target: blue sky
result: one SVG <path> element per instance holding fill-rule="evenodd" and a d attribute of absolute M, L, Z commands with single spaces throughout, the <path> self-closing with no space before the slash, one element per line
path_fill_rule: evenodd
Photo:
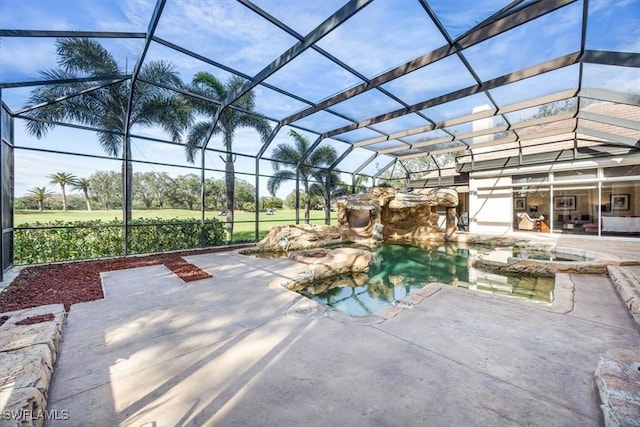
<path fill-rule="evenodd" d="M 252 76 L 297 42 L 293 36 L 267 22 L 247 8 L 232 0 L 168 0 L 156 32 L 157 36 Z M 416 0 L 376 0 L 320 41 L 318 45 L 369 79 L 445 44 L 445 39 Z M 578 2 L 465 50 L 465 57 L 483 81 L 579 50 L 583 1 Z M 144 33 L 156 2 L 145 0 L 0 0 L 0 29 L 130 31 Z M 316 102 L 363 82 L 359 77 L 345 70 L 315 51 L 308 50 L 267 79 L 267 83 Z M 587 49 L 640 52 L 640 31 L 636 20 L 640 13 L 640 0 L 590 0 Z M 476 81 L 454 55 L 382 86 L 409 105 L 472 85 Z M 46 174 L 62 171 L 88 177 L 95 169 L 120 169 L 119 162 L 110 160 L 92 160 L 20 150 L 16 154 L 16 196 L 30 188 L 47 184 Z M 54 39 L 1 38 L 0 43 L 0 82 L 13 82 L 39 79 L 38 70 L 54 67 L 56 63 Z M 306 1 L 282 0 L 258 0 L 254 3 L 304 36 L 345 3 L 338 0 Z M 453 39 L 510 2 L 506 0 L 437 0 L 429 3 Z M 577 86 L 578 66 L 573 66 L 490 91 L 497 103 L 503 105 Z M 71 129 L 58 128 L 40 141 L 26 134 L 22 123 L 17 121 L 16 145 L 48 148 L 102 155 L 94 134 Z M 357 120 L 362 120 L 403 106 L 381 92 L 373 90 L 337 104 L 331 110 Z M 607 66 L 585 65 L 584 84 L 624 91 L 639 91 L 640 77 L 638 70 Z M 229 73 L 152 42 L 146 59 L 169 59 L 175 64 L 183 80 L 189 81 L 196 72 L 206 70 L 224 80 Z M 309 106 L 259 85 L 255 90 L 257 95 L 257 111 L 279 120 Z M 186 164 L 179 148 L 134 141 L 134 159 Z M 435 120 L 469 114 L 472 108 L 488 101 L 483 94 L 422 111 Z M 138 56 L 143 41 L 107 39 L 102 41 L 121 64 L 131 70 Z M 322 111 L 305 118 L 295 124 L 322 132 L 346 125 L 350 121 Z M 256 132 L 241 129 L 236 135 L 234 146 L 239 153 L 255 154 L 260 147 Z M 420 116 L 412 115 L 373 126 L 379 131 L 391 132 L 427 124 Z M 2 92 L 3 101 L 14 110 L 26 105 L 29 89 L 7 89 Z M 351 172 L 371 155 L 371 151 L 356 148 L 339 167 Z M 340 136 L 345 141 L 353 142 L 381 135 L 374 130 L 360 129 Z M 166 171 L 173 175 L 194 172 L 183 168 L 141 165 L 135 167 L 137 171 Z M 236 170 L 254 173 L 255 160 L 238 158 Z M 363 171 L 374 173 L 389 162 L 390 156 L 381 156 Z M 134 133 L 156 137 L 167 138 L 160 129 L 139 128 Z M 267 156 L 278 143 L 290 141 L 285 126 L 267 151 Z M 207 157 L 207 165 L 222 169 L 222 163 L 214 152 Z M 350 146 L 337 140 L 329 140 L 340 154 Z M 260 173 L 271 173 L 269 162 L 261 162 Z M 285 186 L 277 195 L 284 197 L 293 187 Z M 210 147 L 221 147 L 220 138 L 210 142 Z M 260 185 L 262 195 L 267 195 L 263 178 Z M 315 140 L 316 134 L 308 133 L 309 139 Z"/>

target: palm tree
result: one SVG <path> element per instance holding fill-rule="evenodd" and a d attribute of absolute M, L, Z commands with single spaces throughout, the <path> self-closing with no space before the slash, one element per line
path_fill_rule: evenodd
<path fill-rule="evenodd" d="M 77 177 L 72 174 L 64 172 L 59 172 L 54 174 L 48 175 L 50 184 L 56 184 L 60 186 L 61 193 L 62 197 L 62 203 L 63 211 L 66 211 L 67 209 L 66 190 L 65 192 L 66 185 L 74 185 L 77 179 Z"/>
<path fill-rule="evenodd" d="M 330 210 L 330 199 L 342 196 L 350 193 L 347 189 L 346 184 L 342 181 L 338 172 L 331 170 L 331 171 L 324 169 L 315 169 L 312 173 L 312 177 L 316 182 L 310 185 L 310 195 L 322 197 L 324 201 L 324 207 L 326 211 Z M 333 162 L 327 162 L 330 164 Z"/>
<path fill-rule="evenodd" d="M 278 144 L 272 154 L 272 163 L 275 173 L 267 182 L 268 191 L 274 196 L 281 184 L 286 180 L 296 179 L 296 166 L 300 161 L 311 146 L 311 144 L 308 138 L 292 129 L 288 132 L 293 139 L 293 145 L 286 143 Z M 311 153 L 299 167 L 299 175 L 303 185 L 306 196 L 304 201 L 305 205 L 305 223 L 309 224 L 311 180 L 315 180 L 321 183 L 326 182 L 327 171 L 319 168 L 326 167 L 332 164 L 337 158 L 337 151 L 333 147 L 325 145 L 321 145 Z M 331 175 L 333 180 L 335 179 L 335 184 L 340 183 L 336 175 Z M 315 189 L 325 186 L 316 184 Z M 328 209 L 328 202 L 325 196 L 326 208 Z"/>
<path fill-rule="evenodd" d="M 31 193 L 34 197 L 38 203 L 39 211 L 43 211 L 43 205 L 46 198 L 54 194 L 45 187 L 35 187 L 29 190 L 28 189 L 28 193 Z"/>
<path fill-rule="evenodd" d="M 79 82 L 39 86 L 31 91 L 29 102 L 35 104 L 51 102 L 58 98 L 79 93 L 81 94 L 28 111 L 26 115 L 36 120 L 26 122 L 28 132 L 38 138 L 44 137 L 48 131 L 54 127 L 56 121 L 72 122 L 97 128 L 99 142 L 105 152 L 114 157 L 120 157 L 123 145 L 130 150 L 130 144 L 124 137 L 128 114 L 129 96 L 131 89 L 131 80 L 100 89 L 81 93 L 96 84 L 91 82 Z M 151 81 L 170 87 L 181 87 L 182 83 L 173 65 L 169 61 L 148 61 L 140 69 L 138 76 L 140 80 L 133 86 L 133 101 L 129 119 L 130 127 L 158 125 L 170 134 L 174 142 L 181 141 L 181 133 L 191 121 L 191 106 L 186 99 L 169 90 L 142 82 Z M 108 77 L 126 74 L 111 54 L 95 40 L 84 38 L 61 38 L 56 41 L 59 67 L 39 72 L 46 79 L 73 79 L 81 77 Z M 128 197 L 123 202 L 127 218 L 131 218 L 132 179 L 128 179 Z M 125 162 L 127 171 L 132 178 L 131 162 Z M 127 159 L 132 157 L 127 151 Z"/>
<path fill-rule="evenodd" d="M 234 156 L 232 150 L 234 135 L 238 128 L 254 128 L 265 143 L 271 131 L 268 121 L 260 117 L 246 113 L 253 111 L 255 107 L 255 93 L 250 90 L 232 104 L 244 111 L 227 108 L 222 111 L 214 129 L 213 135 L 222 135 L 225 151 L 225 158 L 221 157 L 225 165 L 226 219 L 227 241 L 232 241 L 233 231 L 235 192 Z M 223 83 L 214 76 L 207 72 L 199 72 L 193 77 L 191 91 L 213 100 L 224 101 L 239 90 L 247 81 L 237 76 L 231 77 L 227 82 Z M 206 139 L 213 125 L 212 121 L 200 121 L 192 126 L 187 137 L 186 146 L 188 159 L 193 163 L 196 154 L 201 147 L 207 143 Z M 193 98 L 192 103 L 197 112 L 212 117 L 216 115 L 218 107 L 216 104 Z"/>
<path fill-rule="evenodd" d="M 91 188 L 90 180 L 86 178 L 79 178 L 71 185 L 75 190 L 82 191 L 86 201 L 87 211 L 91 212 L 91 207 L 89 194 L 90 186 Z"/>
<path fill-rule="evenodd" d="M 369 181 L 369 177 L 365 175 L 357 174 L 355 177 L 353 184 L 354 184 L 354 188 L 353 189 L 356 194 L 360 193 L 364 193 L 368 190 L 367 185 Z"/>

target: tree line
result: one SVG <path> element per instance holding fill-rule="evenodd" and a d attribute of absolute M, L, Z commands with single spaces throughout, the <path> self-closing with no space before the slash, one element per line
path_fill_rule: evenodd
<path fill-rule="evenodd" d="M 35 187 L 27 191 L 27 195 L 16 198 L 14 205 L 15 209 L 36 209 L 41 211 L 45 209 L 78 210 L 85 209 L 89 211 L 97 208 L 103 210 L 122 209 L 123 204 L 120 196 L 122 188 L 122 178 L 120 173 L 115 171 L 97 171 L 87 178 L 79 178 L 70 173 L 60 172 L 48 176 L 49 183 L 57 186 L 60 192 L 54 192 L 48 186 Z M 172 177 L 166 172 L 135 172 L 133 176 L 133 209 L 200 209 L 201 201 L 201 190 L 200 177 L 196 174 L 188 174 Z M 205 183 L 205 200 L 206 208 L 212 210 L 226 210 L 226 192 L 224 179 L 206 178 Z M 255 187 L 243 179 L 235 179 L 235 210 L 255 210 Z M 275 197 L 260 197 L 259 209 L 278 208 L 283 207 L 283 201 Z M 67 194 L 73 190 L 77 194 Z"/>
<path fill-rule="evenodd" d="M 91 211 L 96 209 L 109 211 L 115 209 L 121 210 L 123 206 L 120 194 L 122 187 L 122 179 L 120 173 L 112 170 L 95 171 L 90 177 L 79 178 L 68 172 L 59 172 L 48 176 L 48 184 L 58 188 L 56 192 L 49 186 L 37 186 L 27 190 L 26 195 L 15 199 L 14 208 L 18 210 L 82 210 Z M 200 177 L 196 174 L 186 174 L 173 177 L 166 172 L 135 172 L 133 176 L 133 208 L 150 210 L 155 209 L 178 209 L 199 210 L 201 203 Z M 303 174 L 299 200 L 304 209 L 315 209 L 324 208 L 327 204 L 325 187 L 327 183 L 310 181 L 313 177 Z M 226 210 L 226 191 L 224 179 L 208 178 L 205 181 L 205 209 L 210 210 Z M 255 187 L 244 179 L 239 178 L 235 179 L 235 210 L 255 211 Z M 274 196 L 260 196 L 258 203 L 258 210 L 279 209 L 286 207 L 292 209 L 296 207 L 296 191 L 292 190 L 284 200 Z M 332 199 L 351 191 L 346 184 L 335 177 L 329 193 Z M 284 180 L 282 174 L 271 179 L 268 185 L 280 187 Z M 358 185 L 357 192 L 364 192 L 366 188 Z M 364 177 L 360 176 L 358 181 L 362 182 Z"/>

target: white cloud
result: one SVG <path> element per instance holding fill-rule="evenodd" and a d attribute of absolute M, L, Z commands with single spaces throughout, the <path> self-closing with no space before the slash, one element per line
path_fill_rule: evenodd
<path fill-rule="evenodd" d="M 55 68 L 57 64 L 57 60 L 55 44 L 53 39 L 3 38 L 0 42 L 0 63 L 2 63 L 2 67 L 0 67 L 0 81 L 12 82 L 28 80 L 32 79 L 37 80 L 42 79 L 37 71 L 45 69 Z"/>
<path fill-rule="evenodd" d="M 600 88 L 607 89 L 618 92 L 640 94 L 640 69 L 636 68 L 612 66 L 593 64 L 584 64 L 583 88 Z"/>
<path fill-rule="evenodd" d="M 117 5 L 118 7 L 126 17 L 131 26 L 136 31 L 146 31 L 152 15 L 155 4 L 155 2 L 148 0 L 118 0 Z"/>
<path fill-rule="evenodd" d="M 466 49 L 462 52 L 483 81 L 487 80 L 543 62 L 566 54 L 575 52 L 580 49 L 581 32 L 580 4 L 576 3 L 549 14 Z"/>
<path fill-rule="evenodd" d="M 455 2 L 445 1 L 432 3 L 432 7 L 452 38 L 456 37 L 463 33 L 475 25 L 481 22 L 505 6 L 505 1 L 501 0 L 484 0 L 480 1 L 472 0 L 460 0 Z"/>
<path fill-rule="evenodd" d="M 371 3 L 341 26 L 322 39 L 318 44 L 357 70 L 370 77 L 413 59 L 429 51 L 445 44 L 444 40 L 431 22 L 428 16 L 417 2 L 401 2 L 384 1 Z"/>
<path fill-rule="evenodd" d="M 216 60 L 226 65 L 233 66 L 246 73 L 255 74 L 296 42 L 293 38 L 248 10 L 236 2 L 213 0 L 170 1 L 165 8 L 156 33 L 160 37 L 166 38 L 175 43 Z"/>
<path fill-rule="evenodd" d="M 409 104 L 413 104 L 469 86 L 474 85 L 475 81 L 462 62 L 455 56 L 450 56 L 390 82 L 384 85 L 385 88 Z"/>
<path fill-rule="evenodd" d="M 295 7 L 291 7 L 291 1 L 258 0 L 253 2 L 267 12 L 299 33 L 304 36 L 335 12 L 346 3 L 346 0 L 331 0 L 296 2 Z"/>
<path fill-rule="evenodd" d="M 266 82 L 313 102 L 317 102 L 335 93 L 346 89 L 363 81 L 315 51 L 307 50 L 275 73 Z M 313 76 L 313 78 L 301 78 L 301 76 Z"/>

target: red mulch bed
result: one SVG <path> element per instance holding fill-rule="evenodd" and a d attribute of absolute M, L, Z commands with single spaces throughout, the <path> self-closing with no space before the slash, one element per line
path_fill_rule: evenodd
<path fill-rule="evenodd" d="M 46 314 L 45 314 L 28 317 L 15 323 L 17 325 L 30 325 L 34 324 L 41 323 L 53 320 L 55 318 L 54 314 L 50 313 Z"/>
<path fill-rule="evenodd" d="M 110 271 L 164 264 L 184 281 L 188 282 L 211 277 L 207 272 L 194 265 L 189 263 L 181 257 L 184 256 L 233 250 L 243 247 L 249 247 L 254 245 L 248 245 L 229 248 L 213 248 L 154 255 L 125 257 L 108 259 L 40 265 L 24 268 L 5 291 L 0 296 L 0 313 L 51 304 L 63 304 L 68 312 L 72 304 L 97 300 L 104 298 L 101 285 L 100 273 Z"/>

